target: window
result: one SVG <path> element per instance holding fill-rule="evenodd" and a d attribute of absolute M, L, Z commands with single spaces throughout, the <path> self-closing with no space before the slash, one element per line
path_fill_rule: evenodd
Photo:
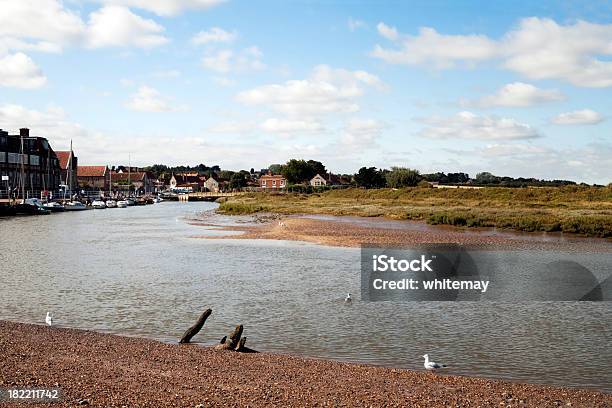
<path fill-rule="evenodd" d="M 284 187 L 285 185 L 285 180 L 283 179 L 281 179 L 280 183 L 280 187 Z"/>
<path fill-rule="evenodd" d="M 266 180 L 261 180 L 261 185 L 262 187 L 266 187 Z"/>
<path fill-rule="evenodd" d="M 6 162 L 6 152 L 0 152 L 0 163 L 2 163 Z"/>
<path fill-rule="evenodd" d="M 10 153 L 9 151 L 8 156 L 8 163 L 11 164 L 20 164 L 21 162 L 20 154 L 18 153 Z"/>
<path fill-rule="evenodd" d="M 40 164 L 40 160 L 39 156 L 34 155 L 30 155 L 30 165 L 38 166 Z"/>
<path fill-rule="evenodd" d="M 272 180 L 272 186 L 275 187 L 276 185 L 276 180 Z"/>

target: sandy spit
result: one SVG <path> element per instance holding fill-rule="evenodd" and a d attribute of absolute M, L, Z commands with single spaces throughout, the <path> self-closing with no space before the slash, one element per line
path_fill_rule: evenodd
<path fill-rule="evenodd" d="M 612 252 L 612 240 L 595 238 L 567 237 L 534 233 L 512 233 L 489 230 L 464 229 L 450 226 L 430 226 L 414 221 L 395 221 L 379 218 L 348 217 L 342 220 L 319 219 L 300 216 L 283 216 L 276 214 L 266 214 L 252 217 L 252 222 L 245 222 L 230 226 L 220 226 L 215 223 L 214 214 L 200 220 L 189 220 L 191 224 L 214 228 L 218 230 L 239 231 L 240 235 L 197 236 L 198 238 L 215 239 L 261 239 L 303 241 L 322 245 L 346 247 L 358 247 L 362 245 L 401 246 L 427 244 L 457 244 L 469 247 L 496 249 L 532 249 L 579 251 Z M 402 225 L 408 226 L 411 223 L 411 228 L 403 228 Z"/>
<path fill-rule="evenodd" d="M 63 402 L 51 405 L 55 407 L 91 406 L 110 407 L 261 407 L 272 406 L 295 407 L 315 406 L 430 407 L 553 407 L 562 406 L 585 407 L 612 407 L 612 395 L 594 391 L 522 384 L 486 379 L 452 376 L 263 353 L 251 354 L 218 351 L 195 345 L 166 344 L 154 341 L 71 329 L 0 321 L 0 387 L 63 387 Z M 25 407 L 23 403 L 3 406 Z"/>

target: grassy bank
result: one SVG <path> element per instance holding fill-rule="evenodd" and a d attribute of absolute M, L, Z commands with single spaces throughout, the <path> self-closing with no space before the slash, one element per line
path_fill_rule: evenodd
<path fill-rule="evenodd" d="M 310 195 L 294 193 L 285 194 L 251 193 L 230 198 L 221 203 L 219 211 L 228 214 L 250 214 L 260 212 L 276 212 L 284 214 L 316 214 L 349 215 L 398 219 L 421 220 L 431 224 L 444 224 L 465 227 L 491 227 L 506 228 L 524 231 L 560 231 L 596 237 L 612 237 L 612 189 L 608 187 L 591 187 L 567 186 L 558 188 L 508 188 L 452 189 L 414 188 L 393 190 L 389 189 L 357 189 L 335 190 Z"/>

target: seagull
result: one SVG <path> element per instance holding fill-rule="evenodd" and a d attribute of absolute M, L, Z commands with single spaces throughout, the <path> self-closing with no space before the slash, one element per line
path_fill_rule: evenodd
<path fill-rule="evenodd" d="M 422 356 L 425 360 L 424 365 L 425 369 L 428 370 L 434 371 L 438 369 L 446 367 L 447 366 L 443 364 L 439 364 L 432 361 L 430 363 L 428 354 L 426 354 Z"/>
<path fill-rule="evenodd" d="M 53 320 L 52 316 L 50 312 L 47 312 L 46 316 L 45 321 L 48 326 L 52 326 L 53 322 Z"/>
<path fill-rule="evenodd" d="M 349 303 L 352 302 L 352 298 L 350 293 L 348 293 L 345 299 L 345 303 Z"/>

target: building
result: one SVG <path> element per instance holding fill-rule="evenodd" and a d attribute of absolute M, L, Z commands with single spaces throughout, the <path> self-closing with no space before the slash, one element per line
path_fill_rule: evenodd
<path fill-rule="evenodd" d="M 260 177 L 259 182 L 260 187 L 264 190 L 276 190 L 285 188 L 287 184 L 287 180 L 281 175 L 274 175 L 268 174 L 270 175 L 265 175 Z"/>
<path fill-rule="evenodd" d="M 330 186 L 328 187 L 342 186 L 349 183 L 344 182 L 340 177 L 335 175 L 331 173 L 328 173 L 323 176 L 318 174 L 312 178 L 309 182 L 310 186 L 317 187 Z"/>
<path fill-rule="evenodd" d="M 87 190 L 97 190 L 108 191 L 110 187 L 110 169 L 106 166 L 78 166 L 77 171 L 77 180 L 79 188 Z"/>
<path fill-rule="evenodd" d="M 223 182 L 219 177 L 214 174 L 212 174 L 205 182 L 205 186 L 208 191 L 213 192 L 218 192 L 222 190 L 223 188 Z"/>
<path fill-rule="evenodd" d="M 196 172 L 191 173 L 182 173 L 172 174 L 169 186 L 171 191 L 188 192 L 201 191 L 205 188 L 206 176 L 201 176 Z"/>
<path fill-rule="evenodd" d="M 19 135 L 11 135 L 6 131 L 0 129 L 0 198 L 5 199 L 11 197 L 31 197 L 58 196 L 61 176 L 58 157 L 51 147 L 47 139 L 42 137 L 30 136 L 28 128 L 22 128 Z"/>
<path fill-rule="evenodd" d="M 110 172 L 110 179 L 114 190 L 119 191 L 128 191 L 128 186 L 130 191 L 143 194 L 150 193 L 154 191 L 153 179 L 149 176 L 147 172 L 141 172 Z"/>
<path fill-rule="evenodd" d="M 68 151 L 60 151 L 56 152 L 61 170 L 61 176 L 62 184 L 66 185 L 68 191 L 76 190 L 78 186 L 77 174 L 78 172 L 78 158 L 74 155 L 74 151 L 72 149 Z"/>

